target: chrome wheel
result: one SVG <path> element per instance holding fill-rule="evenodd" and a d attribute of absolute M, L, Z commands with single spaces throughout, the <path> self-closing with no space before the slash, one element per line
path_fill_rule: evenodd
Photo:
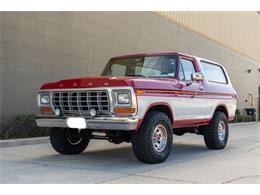
<path fill-rule="evenodd" d="M 66 138 L 68 142 L 72 145 L 77 145 L 82 141 L 83 137 L 81 136 L 80 135 L 78 130 L 76 130 L 68 129 L 66 132 Z"/>
<path fill-rule="evenodd" d="M 154 129 L 152 137 L 153 146 L 155 150 L 155 151 L 160 152 L 162 152 L 165 148 L 167 144 L 167 132 L 166 128 L 162 125 L 157 125 Z"/>
<path fill-rule="evenodd" d="M 218 136 L 219 140 L 223 142 L 225 138 L 226 134 L 226 126 L 224 121 L 220 121 L 218 127 Z"/>

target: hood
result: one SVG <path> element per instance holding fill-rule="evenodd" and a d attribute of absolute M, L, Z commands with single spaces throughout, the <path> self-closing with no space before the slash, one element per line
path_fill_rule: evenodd
<path fill-rule="evenodd" d="M 162 89 L 168 90 L 172 88 L 174 80 L 175 82 L 176 80 L 175 79 L 163 78 L 154 78 L 132 77 L 105 77 L 102 76 L 98 77 L 86 77 L 61 80 L 57 82 L 53 82 L 44 84 L 41 88 L 42 89 L 64 89 L 85 88 L 110 87 L 122 87 L 127 86 L 132 87 L 135 89 Z"/>

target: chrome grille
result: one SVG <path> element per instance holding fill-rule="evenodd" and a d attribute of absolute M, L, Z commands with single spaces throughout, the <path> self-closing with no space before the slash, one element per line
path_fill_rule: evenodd
<path fill-rule="evenodd" d="M 55 109 L 59 108 L 61 111 L 63 115 L 89 115 L 89 113 L 90 109 L 94 109 L 96 110 L 98 115 L 105 115 L 109 114 L 110 109 L 110 105 L 108 93 L 106 90 L 89 90 L 87 91 L 56 91 L 52 93 L 52 105 L 54 109 Z"/>

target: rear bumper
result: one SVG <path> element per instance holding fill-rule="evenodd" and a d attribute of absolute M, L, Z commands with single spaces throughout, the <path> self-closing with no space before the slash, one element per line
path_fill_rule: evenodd
<path fill-rule="evenodd" d="M 100 130 L 124 130 L 128 131 L 131 130 L 136 130 L 138 125 L 138 118 L 118 117 L 98 117 L 91 119 L 87 119 L 85 118 L 87 125 L 87 129 Z M 36 119 L 36 123 L 38 127 L 54 127 L 69 128 L 66 121 L 66 118 L 56 117 L 38 116 Z"/>

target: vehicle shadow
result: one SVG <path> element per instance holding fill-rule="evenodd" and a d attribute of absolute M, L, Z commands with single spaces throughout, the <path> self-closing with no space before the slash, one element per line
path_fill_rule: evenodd
<path fill-rule="evenodd" d="M 97 170 L 106 172 L 128 173 L 126 174 L 134 173 L 138 173 L 147 171 L 162 167 L 175 165 L 199 158 L 206 157 L 215 154 L 217 151 L 208 150 L 204 145 L 195 144 L 179 143 L 175 143 L 170 154 L 168 158 L 164 163 L 152 165 L 143 163 L 137 160 L 134 155 L 130 144 L 124 144 L 123 146 L 119 146 L 111 148 L 96 150 L 85 150 L 82 154 L 76 155 L 69 155 L 53 154 L 21 160 L 25 163 L 34 163 L 40 165 L 54 167 L 58 167 L 74 169 L 80 169 Z"/>

